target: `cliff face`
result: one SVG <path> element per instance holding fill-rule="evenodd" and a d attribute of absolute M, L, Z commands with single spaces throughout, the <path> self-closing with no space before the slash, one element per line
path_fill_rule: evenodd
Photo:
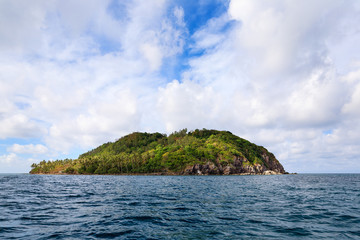
<path fill-rule="evenodd" d="M 207 130 L 206 129 L 189 132 L 185 129 L 167 136 L 159 133 L 133 133 L 122 138 L 112 143 L 107 143 L 79 156 L 79 158 L 74 160 L 70 159 L 51 161 L 43 161 L 38 164 L 33 164 L 32 169 L 30 173 L 50 174 L 153 174 L 208 175 L 253 174 L 282 174 L 286 173 L 283 167 L 273 154 L 263 147 L 236 136 L 227 131 Z"/>
<path fill-rule="evenodd" d="M 267 159 L 266 163 L 262 164 L 250 164 L 246 158 L 238 157 L 234 157 L 234 162 L 223 166 L 217 161 L 216 163 L 210 162 L 203 164 L 195 164 L 186 168 L 181 174 L 188 175 L 231 175 L 235 174 L 240 175 L 267 175 L 286 174 L 286 173 L 282 165 L 276 160 L 270 160 L 269 156 L 263 155 L 264 159 Z"/>

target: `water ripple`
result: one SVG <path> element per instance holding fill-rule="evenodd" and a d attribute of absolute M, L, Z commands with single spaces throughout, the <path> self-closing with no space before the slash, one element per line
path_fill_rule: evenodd
<path fill-rule="evenodd" d="M 0 181 L 0 239 L 255 239 L 295 239 L 299 238 L 330 239 L 359 239 L 360 231 L 358 227 L 360 223 L 360 174 L 343 174 L 260 176 L 77 176 L 31 175 L 23 174 L 11 175 L 1 174 Z"/>

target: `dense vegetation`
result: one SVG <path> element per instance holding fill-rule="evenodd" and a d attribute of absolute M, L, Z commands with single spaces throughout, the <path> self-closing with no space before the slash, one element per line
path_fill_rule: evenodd
<path fill-rule="evenodd" d="M 153 173 L 176 174 L 183 174 L 186 168 L 198 164 L 212 163 L 220 168 L 234 164 L 235 159 L 243 159 L 242 164 L 249 166 L 261 165 L 266 169 L 271 169 L 270 163 L 274 162 L 282 167 L 273 154 L 268 152 L 264 147 L 258 146 L 227 131 L 207 130 L 206 129 L 187 132 L 187 128 L 167 136 L 160 133 L 142 133 L 136 132 L 123 137 L 116 141 L 106 143 L 90 151 L 79 156 L 79 158 L 74 160 L 70 159 L 51 161 L 42 161 L 38 164 L 34 163 L 30 172 L 35 174 L 40 173 L 95 174 L 144 174 Z"/>

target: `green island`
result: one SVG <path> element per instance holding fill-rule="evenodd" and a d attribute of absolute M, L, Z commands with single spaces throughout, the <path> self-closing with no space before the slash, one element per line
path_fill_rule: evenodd
<path fill-rule="evenodd" d="M 32 163 L 30 174 L 93 174 L 156 175 L 228 175 L 233 174 L 246 175 L 261 174 L 265 175 L 280 174 L 287 174 L 280 162 L 266 148 L 257 145 L 235 135 L 228 131 L 209 130 L 205 129 L 200 130 L 198 129 L 188 132 L 186 128 L 168 135 L 159 133 L 146 133 L 135 132 L 125 136 L 114 142 L 108 142 L 92 150 L 80 155 L 77 159 L 69 159 L 49 161 L 44 160 L 39 163 Z"/>

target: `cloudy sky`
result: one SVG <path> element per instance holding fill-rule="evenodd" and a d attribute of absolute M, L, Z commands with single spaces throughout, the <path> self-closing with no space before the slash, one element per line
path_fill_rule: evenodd
<path fill-rule="evenodd" d="M 272 0 L 267 1 L 247 0 L 202 0 L 198 1 L 180 0 L 128 0 L 0 0 L 0 172 L 29 172 L 31 163 L 47 159 L 76 158 L 81 153 L 135 131 L 170 133 L 183 128 L 191 130 L 206 128 L 226 130 L 265 147 L 275 155 L 289 172 L 360 172 L 360 0 L 304 0 L 300 1 Z"/>

